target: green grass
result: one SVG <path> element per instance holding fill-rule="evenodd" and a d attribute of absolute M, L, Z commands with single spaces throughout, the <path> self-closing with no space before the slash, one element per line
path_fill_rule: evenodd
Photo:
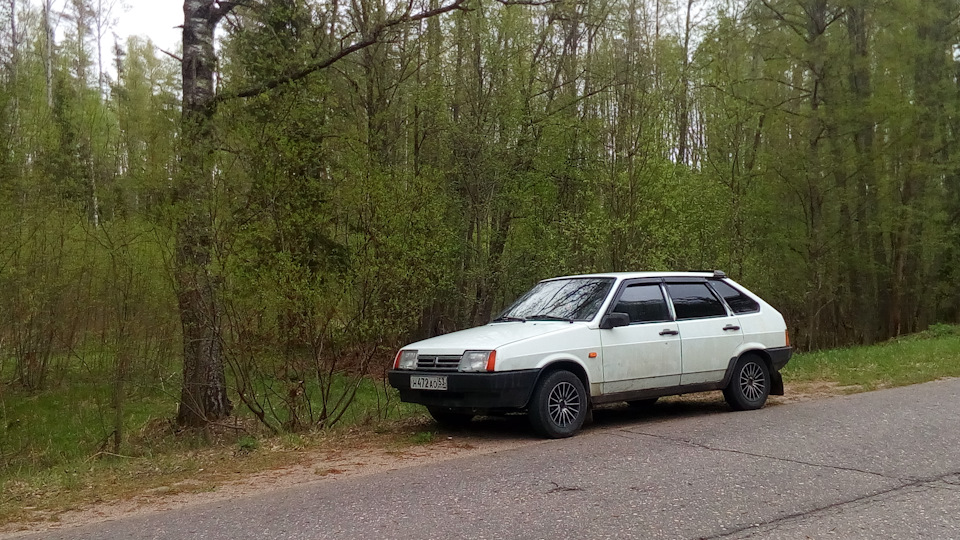
<path fill-rule="evenodd" d="M 410 443 L 416 445 L 423 445 L 428 444 L 434 441 L 436 437 L 437 433 L 432 431 L 420 431 L 411 435 L 409 439 Z"/>
<path fill-rule="evenodd" d="M 338 374 L 333 379 L 326 391 L 328 395 L 327 414 L 331 418 L 341 414 L 337 425 L 356 426 L 369 425 L 384 421 L 396 420 L 408 417 L 412 414 L 420 414 L 422 410 L 419 406 L 403 403 L 399 400 L 399 394 L 383 381 L 365 377 L 358 379 L 354 376 Z M 274 409 L 266 411 L 274 425 L 282 424 L 288 419 L 279 396 L 285 396 L 291 388 L 290 383 L 279 379 L 272 378 L 261 382 L 257 385 L 260 396 L 273 396 Z M 301 419 L 305 419 L 311 415 L 315 423 L 322 419 L 323 401 L 323 392 L 316 380 L 307 380 L 302 387 L 309 399 L 309 410 L 300 410 Z M 340 401 L 341 396 L 348 396 L 358 383 L 356 393 L 351 401 Z M 239 414 L 248 414 L 245 410 Z"/>
<path fill-rule="evenodd" d="M 0 399 L 0 477 L 26 469 L 41 469 L 89 457 L 109 447 L 107 439 L 113 431 L 115 413 L 112 407 L 108 385 L 93 377 L 84 377 L 37 394 L 30 394 L 7 387 Z M 173 417 L 176 401 L 158 385 L 130 386 L 123 408 L 123 428 L 128 438 L 138 436 L 153 419 Z"/>
<path fill-rule="evenodd" d="M 785 380 L 789 382 L 833 382 L 840 386 L 858 387 L 863 390 L 900 386 L 930 381 L 946 377 L 960 377 L 960 326 L 934 325 L 928 331 L 895 339 L 876 345 L 836 349 L 797 354 L 782 371 Z"/>
<path fill-rule="evenodd" d="M 112 385 L 110 374 L 88 368 L 61 375 L 58 379 L 65 381 L 39 393 L 31 394 L 12 386 L 0 386 L 0 483 L 12 477 L 35 474 L 47 469 L 93 458 L 100 452 L 114 453 L 111 436 L 114 430 L 115 413 L 111 403 Z M 173 433 L 169 421 L 175 416 L 179 393 L 170 383 L 162 384 L 157 379 L 128 383 L 123 408 L 123 443 L 118 453 L 130 457 L 149 456 L 158 453 L 187 450 L 207 444 L 202 437 L 195 439 Z M 424 414 L 419 406 L 402 403 L 395 391 L 379 381 L 363 378 L 353 400 L 346 408 L 336 427 L 348 429 L 379 424 Z M 234 416 L 242 428 L 235 436 L 254 440 L 265 437 L 269 433 L 236 396 L 231 396 L 234 402 Z M 272 406 L 266 407 L 268 418 L 274 426 L 280 426 L 286 418 L 284 404 L 277 396 L 284 396 L 284 388 L 274 388 Z M 334 401 L 354 384 L 355 379 L 339 375 L 329 389 Z M 321 407 L 320 394 L 315 385 L 306 384 L 314 417 L 319 418 Z M 260 386 L 278 385 L 275 380 Z"/>
<path fill-rule="evenodd" d="M 356 396 L 335 427 L 318 433 L 285 433 L 274 437 L 234 395 L 234 415 L 228 423 L 234 427 L 214 428 L 213 433 L 175 432 L 172 423 L 179 395 L 167 377 L 127 383 L 123 412 L 124 441 L 118 453 L 113 450 L 111 435 L 115 416 L 111 398 L 112 386 L 109 373 L 88 365 L 60 373 L 52 387 L 33 395 L 11 385 L 0 385 L 0 524 L 53 517 L 58 512 L 97 500 L 118 500 L 156 487 L 166 492 L 209 490 L 224 478 L 287 464 L 301 458 L 301 453 L 326 445 L 355 444 L 359 432 L 369 439 L 398 437 L 396 431 L 402 420 L 423 418 L 424 412 L 420 406 L 401 403 L 396 392 L 379 381 L 368 378 L 361 380 Z M 334 398 L 347 389 L 355 379 L 340 375 L 331 387 Z M 310 389 L 311 407 L 319 411 L 319 394 Z M 402 433 L 399 439 L 405 441 L 409 433 Z M 412 439 L 405 444 L 423 444 Z M 279 405 L 275 411 L 282 416 Z"/>

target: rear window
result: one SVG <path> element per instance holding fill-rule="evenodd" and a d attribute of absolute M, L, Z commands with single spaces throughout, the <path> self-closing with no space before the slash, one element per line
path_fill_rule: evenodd
<path fill-rule="evenodd" d="M 710 284 L 719 295 L 723 298 L 733 311 L 738 314 L 758 312 L 760 308 L 759 303 L 734 287 L 723 281 L 711 281 Z"/>
<path fill-rule="evenodd" d="M 675 309 L 677 320 L 705 318 L 726 316 L 727 312 L 720 300 L 712 293 L 705 283 L 669 283 L 667 288 Z"/>

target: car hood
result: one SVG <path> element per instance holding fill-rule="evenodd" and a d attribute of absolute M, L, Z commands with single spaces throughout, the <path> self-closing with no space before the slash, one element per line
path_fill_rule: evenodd
<path fill-rule="evenodd" d="M 513 322 L 493 323 L 431 338 L 408 345 L 404 349 L 411 349 L 432 354 L 461 354 L 467 350 L 493 350 L 511 343 L 539 336 L 567 331 L 584 325 L 584 322 L 544 321 L 528 321 L 526 322 Z"/>

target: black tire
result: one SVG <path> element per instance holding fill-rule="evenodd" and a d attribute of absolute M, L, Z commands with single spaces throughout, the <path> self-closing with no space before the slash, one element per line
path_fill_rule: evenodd
<path fill-rule="evenodd" d="M 533 428 L 539 435 L 550 438 L 563 438 L 572 436 L 581 428 L 588 415 L 589 409 L 587 394 L 582 383 L 578 377 L 569 371 L 559 370 L 544 375 L 538 383 L 533 393 L 528 411 L 528 417 Z"/>
<path fill-rule="evenodd" d="M 772 381 L 769 369 L 764 360 L 754 355 L 746 355 L 737 360 L 731 379 L 723 392 L 726 401 L 733 409 L 738 411 L 753 410 L 763 407 L 770 392 Z"/>
<path fill-rule="evenodd" d="M 641 410 L 650 408 L 658 401 L 658 397 L 644 399 L 627 401 L 628 406 L 632 408 Z"/>
<path fill-rule="evenodd" d="M 440 427 L 451 429 L 460 429 L 465 427 L 471 422 L 475 415 L 471 413 L 452 408 L 428 406 L 427 408 L 430 414 Z"/>

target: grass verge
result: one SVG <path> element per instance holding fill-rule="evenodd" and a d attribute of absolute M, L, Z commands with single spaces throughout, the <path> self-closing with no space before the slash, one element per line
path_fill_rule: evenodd
<path fill-rule="evenodd" d="M 944 325 L 935 325 L 926 331 L 894 339 L 880 344 L 818 351 L 796 355 L 782 371 L 785 381 L 797 383 L 821 382 L 834 384 L 850 392 L 865 391 L 925 382 L 947 377 L 960 377 L 960 326 Z"/>
<path fill-rule="evenodd" d="M 5 475 L 0 483 L 0 532 L 16 530 L 18 525 L 43 522 L 56 523 L 63 513 L 82 510 L 92 505 L 125 503 L 133 509 L 157 496 L 168 496 L 215 491 L 218 487 L 265 471 L 310 467 L 319 456 L 350 456 L 352 452 L 371 448 L 398 454 L 414 446 L 430 444 L 432 439 L 419 436 L 432 426 L 424 415 L 415 415 L 407 420 L 394 420 L 358 427 L 336 427 L 320 432 L 266 436 L 237 435 L 236 430 L 221 428 L 202 433 L 166 433 L 157 445 L 163 447 L 147 455 L 121 456 L 103 453 L 45 468 Z M 333 474 L 341 471 L 334 469 L 326 472 Z"/>
<path fill-rule="evenodd" d="M 57 514 L 93 503 L 119 501 L 144 493 L 171 494 L 211 490 L 222 482 L 255 472 L 293 464 L 303 459 L 304 452 L 340 451 L 374 440 L 381 446 L 407 447 L 425 443 L 411 436 L 427 426 L 424 411 L 418 406 L 401 403 L 394 390 L 377 381 L 362 380 L 351 405 L 335 427 L 310 433 L 269 436 L 269 431 L 239 402 L 230 421 L 202 432 L 179 432 L 172 423 L 178 395 L 173 386 L 146 378 L 128 383 L 122 411 L 122 444 L 116 449 L 113 436 L 117 423 L 109 373 L 89 366 L 67 373 L 43 392 L 29 393 L 13 387 L 0 385 L 0 528 L 11 523 L 56 519 Z M 344 390 L 334 387 L 334 397 Z"/>
<path fill-rule="evenodd" d="M 268 437 L 253 419 L 239 410 L 233 424 L 202 433 L 176 433 L 167 419 L 173 417 L 171 394 L 149 386 L 133 387 L 126 410 L 127 433 L 123 456 L 102 450 L 110 428 L 110 403 L 93 382 L 78 379 L 39 395 L 0 394 L 0 520 L 0 529 L 15 523 L 57 520 L 60 514 L 98 503 L 124 501 L 134 497 L 210 491 L 223 483 L 259 472 L 306 462 L 325 451 L 346 455 L 363 448 L 378 448 L 388 453 L 419 445 L 435 444 L 437 435 L 421 407 L 399 404 L 395 395 L 378 395 L 378 385 L 372 382 L 359 393 L 344 424 L 318 433 L 290 434 Z M 835 393 L 850 393 L 911 384 L 949 377 L 960 377 L 960 326 L 936 325 L 924 332 L 876 345 L 797 354 L 783 371 L 784 379 L 796 389 L 806 385 L 829 385 Z M 395 408 L 383 415 L 384 399 Z M 321 473 L 336 474 L 336 468 Z"/>

